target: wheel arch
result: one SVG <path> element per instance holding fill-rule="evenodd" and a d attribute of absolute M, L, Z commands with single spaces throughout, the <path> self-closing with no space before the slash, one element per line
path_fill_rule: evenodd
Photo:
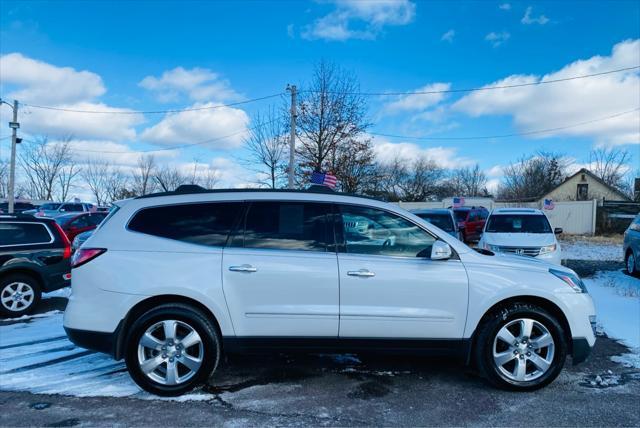
<path fill-rule="evenodd" d="M 562 326 L 565 334 L 565 338 L 568 348 L 568 354 L 572 354 L 571 328 L 568 320 L 561 308 L 553 302 L 543 297 L 528 295 L 522 295 L 506 298 L 496 303 L 488 309 L 485 312 L 477 324 L 471 336 L 470 345 L 468 348 L 466 356 L 466 363 L 469 364 L 472 362 L 472 356 L 478 343 L 476 343 L 479 329 L 493 313 L 516 303 L 521 303 L 532 304 L 540 307 L 548 312 L 556 318 Z"/>
<path fill-rule="evenodd" d="M 10 275 L 16 274 L 20 274 L 24 275 L 29 276 L 35 280 L 42 291 L 44 283 L 44 279 L 41 273 L 35 269 L 30 268 L 22 266 L 16 266 L 0 271 L 0 280 L 1 280 Z"/>
<path fill-rule="evenodd" d="M 200 311 L 212 322 L 217 334 L 220 339 L 222 338 L 221 329 L 219 322 L 217 318 L 210 308 L 198 301 L 189 297 L 178 295 L 166 294 L 151 297 L 141 301 L 132 307 L 120 323 L 117 329 L 118 333 L 113 352 L 116 360 L 120 360 L 124 357 L 126 350 L 126 346 L 130 328 L 137 318 L 146 312 L 163 304 L 174 304 L 178 303 L 190 306 Z"/>

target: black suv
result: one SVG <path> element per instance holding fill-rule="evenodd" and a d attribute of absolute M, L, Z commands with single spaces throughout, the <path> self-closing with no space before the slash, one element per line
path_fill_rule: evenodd
<path fill-rule="evenodd" d="M 64 233 L 54 220 L 45 218 L 37 218 L 32 216 L 16 214 L 17 215 L 0 215 L 0 315 L 4 317 L 18 317 L 31 311 L 37 306 L 43 292 L 49 292 L 70 285 L 71 274 L 70 266 L 71 246 Z"/>

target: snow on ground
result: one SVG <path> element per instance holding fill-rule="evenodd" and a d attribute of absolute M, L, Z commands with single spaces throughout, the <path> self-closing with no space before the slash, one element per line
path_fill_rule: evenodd
<path fill-rule="evenodd" d="M 157 399 L 143 391 L 129 378 L 124 362 L 118 362 L 103 354 L 91 352 L 73 345 L 67 338 L 63 328 L 61 312 L 55 311 L 48 316 L 37 318 L 33 317 L 20 322 L 0 326 L 0 390 L 23 391 L 47 394 L 61 394 L 77 396 L 107 396 L 120 397 L 131 396 L 144 399 Z M 213 394 L 193 393 L 179 398 L 181 401 L 214 399 Z"/>
<path fill-rule="evenodd" d="M 620 356 L 612 357 L 614 361 L 622 363 L 626 365 L 640 368 L 640 279 L 632 277 L 620 271 L 599 272 L 591 278 L 583 279 L 594 301 L 599 326 L 610 337 L 617 339 L 631 348 L 633 353 Z"/>
<path fill-rule="evenodd" d="M 71 287 L 66 287 L 47 293 L 43 293 L 42 296 L 43 299 L 52 298 L 56 297 L 69 298 L 71 294 Z"/>
<path fill-rule="evenodd" d="M 562 259 L 579 260 L 618 261 L 623 261 L 622 246 L 617 244 L 601 242 L 596 242 L 584 240 L 576 240 L 574 241 L 562 241 L 560 242 L 562 254 Z"/>

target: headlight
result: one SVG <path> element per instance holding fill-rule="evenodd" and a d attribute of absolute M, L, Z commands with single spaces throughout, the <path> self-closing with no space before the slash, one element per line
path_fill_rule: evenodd
<path fill-rule="evenodd" d="M 494 252 L 499 252 L 499 246 L 492 245 L 485 243 L 484 245 L 484 249 L 487 250 Z"/>
<path fill-rule="evenodd" d="M 555 251 L 557 247 L 557 244 L 554 243 L 554 244 L 546 246 L 541 247 L 540 252 L 540 254 L 545 254 L 550 253 Z"/>
<path fill-rule="evenodd" d="M 575 274 L 562 271 L 554 269 L 549 269 L 549 272 L 560 279 L 577 292 L 582 293 L 587 293 L 586 287 L 582 280 Z"/>

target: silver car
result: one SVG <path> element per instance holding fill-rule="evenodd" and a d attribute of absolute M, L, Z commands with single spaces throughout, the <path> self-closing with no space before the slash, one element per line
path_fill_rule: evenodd
<path fill-rule="evenodd" d="M 625 260 L 625 265 L 628 273 L 632 275 L 638 275 L 640 272 L 639 263 L 640 265 L 640 212 L 634 219 L 633 221 L 626 230 L 624 234 L 624 239 L 623 248 Z"/>
<path fill-rule="evenodd" d="M 449 209 L 419 209 L 410 211 L 417 216 L 430 223 L 433 224 L 457 239 L 462 240 L 461 234 L 459 230 L 452 211 Z"/>

